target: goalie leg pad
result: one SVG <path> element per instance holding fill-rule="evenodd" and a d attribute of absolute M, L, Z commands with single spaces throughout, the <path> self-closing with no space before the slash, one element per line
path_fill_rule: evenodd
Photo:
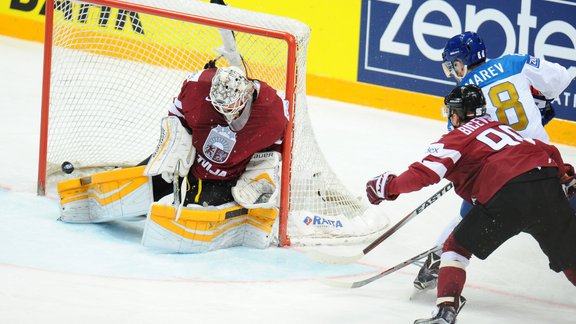
<path fill-rule="evenodd" d="M 277 232 L 279 222 L 278 219 L 279 210 L 276 208 L 258 208 L 256 209 L 250 209 L 248 213 L 248 219 L 245 230 L 244 242 L 243 245 L 249 247 L 263 249 L 278 243 Z"/>
<path fill-rule="evenodd" d="M 72 179 L 60 182 L 57 186 L 60 199 L 60 220 L 72 223 L 94 223 L 121 220 L 129 220 L 141 216 L 145 216 L 153 199 L 151 178 L 143 175 L 144 166 L 120 169 L 98 173 L 91 176 Z"/>
<path fill-rule="evenodd" d="M 233 202 L 222 205 L 205 207 L 198 205 L 190 205 L 182 207 L 178 218 L 176 220 L 176 210 L 173 206 L 160 203 L 153 203 L 147 216 L 142 242 L 143 246 L 157 248 L 165 252 L 178 253 L 199 253 L 242 245 L 244 237 L 244 227 L 248 218 L 248 210 Z"/>
<path fill-rule="evenodd" d="M 189 205 L 182 208 L 176 220 L 176 210 L 173 206 L 160 203 L 153 203 L 149 211 L 142 240 L 143 246 L 157 248 L 165 252 L 178 253 L 200 253 L 242 245 L 257 248 L 265 248 L 277 241 L 275 236 L 278 224 L 278 209 L 253 209 L 249 210 L 232 202 L 218 206 L 205 207 L 198 205 Z"/>

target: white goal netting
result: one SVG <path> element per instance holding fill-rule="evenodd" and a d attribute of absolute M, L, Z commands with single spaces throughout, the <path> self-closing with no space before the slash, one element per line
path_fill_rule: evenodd
<path fill-rule="evenodd" d="M 43 122 L 46 127 L 41 139 L 47 143 L 41 154 L 39 185 L 50 191 L 56 181 L 69 177 L 77 177 L 83 171 L 136 165 L 152 153 L 158 140 L 159 120 L 165 115 L 172 98 L 178 94 L 182 82 L 189 73 L 203 68 L 205 63 L 219 56 L 216 49 L 223 44 L 218 27 L 235 31 L 236 45 L 248 68 L 248 76 L 265 81 L 285 95 L 294 105 L 291 155 L 283 157 L 284 163 L 291 162 L 290 173 L 282 176 L 290 183 L 283 188 L 289 191 L 288 208 L 285 203 L 280 207 L 286 216 L 281 222 L 281 231 L 292 244 L 340 244 L 366 241 L 381 233 L 388 223 L 386 217 L 367 210 L 367 204 L 348 192 L 326 162 L 316 142 L 307 111 L 306 98 L 306 59 L 310 28 L 296 20 L 191 0 L 139 0 L 129 1 L 95 0 L 90 1 L 57 1 L 51 20 L 52 32 L 46 40 L 47 51 L 45 72 L 50 83 L 45 85 Z M 65 161 L 72 162 L 76 171 L 71 175 L 63 175 L 60 165 Z M 223 58 L 218 61 L 219 66 L 228 64 Z"/>

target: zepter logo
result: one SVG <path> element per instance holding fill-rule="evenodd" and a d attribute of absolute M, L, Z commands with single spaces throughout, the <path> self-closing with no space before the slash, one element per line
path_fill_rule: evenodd
<path fill-rule="evenodd" d="M 466 30 L 475 31 L 482 35 L 487 48 L 487 55 L 489 59 L 512 53 L 528 54 L 561 64 L 571 70 L 572 75 L 576 75 L 576 28 L 573 17 L 576 16 L 576 3 L 562 0 L 515 0 L 507 1 L 485 0 L 448 1 L 434 0 L 363 0 L 358 80 L 364 82 L 441 96 L 450 91 L 455 81 L 444 78 L 440 65 L 442 49 L 449 38 Z M 563 108 L 559 113 L 562 118 L 576 120 L 576 83 L 573 83 L 556 101 L 557 106 Z"/>

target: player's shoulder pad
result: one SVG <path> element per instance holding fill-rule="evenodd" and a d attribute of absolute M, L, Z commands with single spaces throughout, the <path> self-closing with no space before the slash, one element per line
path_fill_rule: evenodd
<path fill-rule="evenodd" d="M 265 101 L 272 104 L 267 105 L 275 109 L 281 107 L 282 109 L 282 113 L 286 120 L 290 120 L 290 116 L 289 101 L 284 98 L 284 93 L 275 89 L 266 83 L 258 80 L 253 80 L 256 86 L 258 94 L 258 97 L 263 97 L 267 98 Z M 275 113 L 278 117 L 280 113 Z"/>
<path fill-rule="evenodd" d="M 493 61 L 498 61 L 504 66 L 506 70 L 510 70 L 520 72 L 524 67 L 524 66 L 528 64 L 536 67 L 537 69 L 539 66 L 539 59 L 533 57 L 529 55 L 521 54 L 507 54 Z M 537 61 L 532 60 L 536 59 Z"/>
<path fill-rule="evenodd" d="M 528 56 L 528 60 L 526 62 L 527 65 L 530 65 L 536 68 L 540 68 L 540 59 L 532 56 Z"/>
<path fill-rule="evenodd" d="M 540 58 L 525 54 L 510 54 L 503 56 L 503 58 L 507 56 L 509 61 L 514 63 L 524 65 L 529 65 L 539 69 L 540 65 Z"/>

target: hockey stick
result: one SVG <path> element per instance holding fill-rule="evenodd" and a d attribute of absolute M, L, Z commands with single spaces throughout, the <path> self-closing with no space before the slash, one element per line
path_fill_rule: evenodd
<path fill-rule="evenodd" d="M 187 188 L 186 187 L 188 180 L 186 175 L 183 179 L 182 184 L 180 184 L 179 170 L 180 166 L 180 161 L 178 161 L 176 165 L 174 173 L 173 186 L 173 205 L 175 212 L 175 221 L 178 221 L 182 210 L 183 204 L 184 206 L 186 196 Z"/>
<path fill-rule="evenodd" d="M 180 190 L 179 175 L 179 171 L 180 161 L 178 161 L 175 167 L 174 173 L 173 186 L 173 205 L 175 209 L 176 212 L 180 204 Z"/>
<path fill-rule="evenodd" d="M 243 67 L 247 77 L 249 77 L 251 73 L 250 72 L 249 67 L 243 57 L 239 52 L 236 47 L 236 33 L 232 30 L 222 28 L 218 28 L 220 34 L 222 39 L 223 45 L 223 49 L 229 55 L 224 55 L 224 53 L 220 52 L 221 55 L 217 58 L 208 62 L 204 68 L 211 67 L 216 67 L 215 64 L 217 60 L 224 56 L 228 61 L 231 66 Z M 224 0 L 210 0 L 210 3 L 218 5 L 228 6 Z"/>
<path fill-rule="evenodd" d="M 387 275 L 397 271 L 425 257 L 430 253 L 438 251 L 442 249 L 442 245 L 438 245 L 411 258 L 396 265 L 373 276 L 366 279 L 353 282 L 346 282 L 328 279 L 320 280 L 324 283 L 331 286 L 343 288 L 358 288 L 366 285 Z"/>
<path fill-rule="evenodd" d="M 321 262 L 337 264 L 347 264 L 355 262 L 371 251 L 389 237 L 406 224 L 406 223 L 419 214 L 444 194 L 453 188 L 453 184 L 450 182 L 414 210 L 409 214 L 403 218 L 388 230 L 362 250 L 360 253 L 349 256 L 342 256 L 334 255 L 318 251 L 312 249 L 305 252 L 310 257 Z"/>

